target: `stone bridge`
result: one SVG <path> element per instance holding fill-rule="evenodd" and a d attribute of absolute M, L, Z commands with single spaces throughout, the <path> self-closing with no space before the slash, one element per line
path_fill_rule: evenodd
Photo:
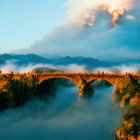
<path fill-rule="evenodd" d="M 113 85 L 115 87 L 118 80 L 125 78 L 130 76 L 137 80 L 138 78 L 139 80 L 140 76 L 139 74 L 127 74 L 129 73 L 123 74 L 119 74 L 103 73 L 105 72 L 99 73 L 101 72 L 97 73 L 76 73 L 60 72 L 53 72 L 49 73 L 36 73 L 38 74 L 33 73 L 29 73 L 23 74 L 18 73 L 4 74 L 9 77 L 12 76 L 12 79 L 20 79 L 21 76 L 25 76 L 28 77 L 32 75 L 36 76 L 39 82 L 40 85 L 44 80 L 46 80 L 59 78 L 63 78 L 68 79 L 77 85 L 79 90 L 79 96 L 83 96 L 85 88 L 89 85 L 94 81 L 97 79 L 103 79 L 107 81 Z"/>

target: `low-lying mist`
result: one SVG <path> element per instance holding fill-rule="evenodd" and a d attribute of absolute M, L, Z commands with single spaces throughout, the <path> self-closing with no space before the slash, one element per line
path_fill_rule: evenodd
<path fill-rule="evenodd" d="M 128 72 L 133 73 L 131 72 L 135 73 L 139 73 L 140 69 L 140 65 L 139 63 L 137 64 L 121 65 L 117 66 L 105 67 L 96 67 L 92 68 L 84 65 L 71 64 L 69 65 L 58 65 L 42 64 L 35 64 L 37 65 L 30 64 L 27 66 L 20 66 L 16 65 L 11 61 L 6 61 L 8 62 L 4 65 L 0 65 L 0 69 L 2 72 L 3 73 L 8 73 L 12 71 L 16 73 L 16 72 L 25 73 L 32 72 L 33 69 L 41 67 L 45 67 L 55 69 L 59 71 L 70 72 L 98 72 L 99 70 L 102 71 L 112 73 L 124 73 Z"/>
<path fill-rule="evenodd" d="M 52 140 L 65 139 L 70 140 L 75 139 L 86 140 L 84 139 L 92 140 L 90 139 L 103 140 L 101 139 L 108 140 L 113 140 L 115 131 L 120 124 L 121 116 L 121 111 L 118 105 L 113 105 L 111 101 L 111 97 L 114 90 L 114 86 L 95 89 L 94 96 L 90 98 L 78 98 L 78 87 L 72 84 L 72 86 L 66 86 L 59 84 L 55 92 L 55 96 L 51 97 L 49 100 L 43 99 L 45 100 L 35 99 L 26 103 L 23 107 L 19 107 L 7 110 L 0 112 L 0 139 L 7 140 L 11 140 L 11 138 L 15 140 L 34 139 L 34 140 L 43 139 Z M 53 85 L 60 83 L 60 79 L 58 81 Z M 53 86 L 52 89 L 53 91 Z"/>
<path fill-rule="evenodd" d="M 109 85 L 105 82 L 98 82 L 98 80 L 93 84 L 92 82 L 92 88 L 94 88 L 94 92 L 93 97 L 87 98 L 78 98 L 78 87 L 66 79 L 59 79 L 54 82 L 48 87 L 48 83 L 43 82 L 43 88 L 41 89 L 42 95 L 50 96 L 49 98 L 45 98 L 45 96 L 42 96 L 42 98 L 34 98 L 31 100 L 27 101 L 25 105 L 18 107 L 5 110 L 0 112 L 0 139 L 5 140 L 11 140 L 11 136 L 15 140 L 33 139 L 34 140 L 43 139 L 52 140 L 65 139 L 69 140 L 76 139 L 85 140 L 85 139 L 89 140 L 93 139 L 98 140 L 113 140 L 115 132 L 120 125 L 122 115 L 122 111 L 118 104 L 112 104 L 111 98 L 114 91 L 114 87 Z M 100 67 L 89 69 L 88 67 L 74 64 L 65 66 L 58 66 L 45 64 L 41 64 L 24 66 L 17 66 L 8 61 L 6 65 L 0 66 L 0 70 L 2 70 L 2 73 L 7 73 L 11 71 L 16 72 L 24 73 L 31 72 L 34 68 L 38 68 L 45 67 L 54 69 L 59 71 L 72 72 L 97 72 L 98 70 L 111 73 L 122 73 L 129 72 L 138 73 L 140 64 L 130 65 L 125 65 L 109 67 Z"/>

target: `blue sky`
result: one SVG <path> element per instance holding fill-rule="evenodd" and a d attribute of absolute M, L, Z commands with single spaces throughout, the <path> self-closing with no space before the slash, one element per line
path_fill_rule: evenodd
<path fill-rule="evenodd" d="M 93 57 L 99 59 L 104 59 L 108 60 L 112 59 L 116 60 L 121 59 L 127 59 L 129 58 L 140 59 L 140 43 L 139 39 L 140 33 L 140 0 L 132 0 L 134 4 L 133 8 L 129 10 L 126 10 L 123 16 L 118 19 L 117 25 L 112 28 L 110 26 L 112 20 L 112 16 L 106 11 L 97 6 L 96 3 L 98 1 L 90 0 L 29 0 L 0 0 L 0 53 L 8 52 L 25 53 L 34 53 L 45 56 L 43 54 L 66 56 L 80 56 Z M 95 16 L 96 18 L 95 22 L 93 27 L 89 27 L 87 23 L 91 22 L 91 18 L 87 19 L 84 18 L 84 13 L 88 12 L 89 16 Z M 70 3 L 66 5 L 67 1 L 71 2 L 71 1 L 75 2 L 72 4 Z M 100 0 L 101 4 L 105 0 Z M 91 8 L 92 5 L 92 11 L 87 8 Z M 125 0 L 118 0 L 123 1 Z"/>
<path fill-rule="evenodd" d="M 16 49 L 25 48 L 29 47 L 35 40 L 39 40 L 40 39 L 52 29 L 60 23 L 65 19 L 65 13 L 66 7 L 62 6 L 65 1 L 66 0 L 56 0 L 55 2 L 52 0 L 0 0 L 0 52 L 8 51 L 12 49 Z"/>

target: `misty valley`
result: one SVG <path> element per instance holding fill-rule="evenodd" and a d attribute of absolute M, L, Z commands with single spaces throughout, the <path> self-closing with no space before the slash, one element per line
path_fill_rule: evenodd
<path fill-rule="evenodd" d="M 38 78 L 38 74 L 43 71 L 47 70 L 47 72 L 51 71 L 50 75 L 51 74 L 59 73 L 63 75 L 64 73 L 53 71 L 49 68 L 43 68 L 34 68 L 31 74 L 23 74 L 18 78 L 14 79 L 14 73 L 8 74 L 8 75 L 0 73 L 0 138 L 8 140 L 12 138 L 16 140 L 23 139 L 32 139 L 36 140 L 41 139 L 46 139 L 50 140 L 54 139 L 78 139 L 82 140 L 89 139 L 98 139 L 111 140 L 119 138 L 126 137 L 129 133 L 129 137 L 138 137 L 138 133 L 139 110 L 139 82 L 140 78 L 136 79 L 130 75 L 118 80 L 115 87 L 111 84 L 105 80 L 94 80 L 86 90 L 86 94 L 83 94 L 83 97 L 79 97 L 78 94 L 79 93 L 78 86 L 73 82 L 65 78 L 52 78 L 48 80 L 45 80 L 39 84 Z M 132 127 L 125 127 L 129 125 Z"/>
<path fill-rule="evenodd" d="M 36 140 L 41 139 L 69 139 L 67 140 L 76 139 L 101 139 L 112 140 L 114 139 L 115 131 L 119 126 L 121 120 L 121 116 L 122 112 L 118 104 L 112 105 L 111 99 L 114 89 L 115 88 L 105 81 L 99 82 L 101 81 L 96 81 L 91 87 L 95 89 L 92 97 L 82 98 L 78 98 L 78 90 L 77 86 L 68 80 L 64 79 L 59 79 L 54 81 L 44 82 L 41 91 L 41 97 L 33 98 L 28 101 L 22 106 L 11 108 L 0 112 L 0 139 L 11 139 L 11 135 L 14 140 L 25 139 L 32 139 Z M 50 85 L 48 89 L 47 85 Z"/>

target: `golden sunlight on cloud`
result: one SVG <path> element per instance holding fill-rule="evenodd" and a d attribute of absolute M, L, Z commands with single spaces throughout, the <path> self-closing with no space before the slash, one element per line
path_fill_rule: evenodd
<path fill-rule="evenodd" d="M 126 10 L 131 10 L 131 9 L 133 6 L 133 0 L 85 0 L 67 0 L 69 1 L 65 4 L 69 7 L 69 9 L 66 14 L 67 14 L 68 18 L 69 21 L 73 22 L 79 26 L 80 27 L 82 27 L 87 24 L 89 26 L 93 26 L 96 18 L 97 13 L 99 9 L 102 9 L 106 11 L 111 15 L 112 15 L 112 25 L 115 25 L 120 16 L 123 16 Z"/>

